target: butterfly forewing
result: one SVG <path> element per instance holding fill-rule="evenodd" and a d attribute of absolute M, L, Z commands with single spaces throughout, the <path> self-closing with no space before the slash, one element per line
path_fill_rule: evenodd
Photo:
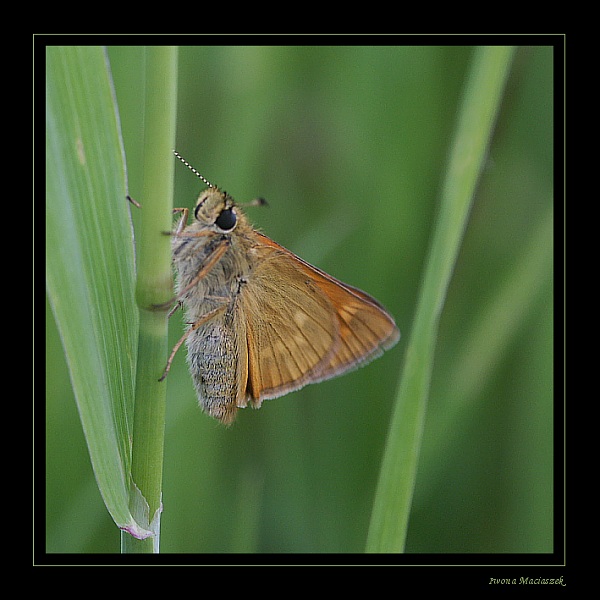
<path fill-rule="evenodd" d="M 261 234 L 256 234 L 260 242 L 255 249 L 258 258 L 256 267 L 243 290 L 241 304 L 247 324 L 248 354 L 248 374 L 247 393 L 257 406 L 262 399 L 277 397 L 310 383 L 339 375 L 374 358 L 397 341 L 399 334 L 393 320 L 378 302 L 360 290 L 345 285 L 312 266 Z M 266 303 L 272 310 L 263 310 Z"/>
<path fill-rule="evenodd" d="M 330 359 L 338 343 L 339 337 L 332 305 L 320 289 L 311 289 L 311 283 L 283 252 L 266 247 L 257 249 L 260 258 L 241 295 L 241 306 L 247 326 L 248 355 L 249 359 L 247 391 L 248 395 L 260 403 L 261 399 L 277 397 L 300 387 L 313 380 L 324 361 Z M 273 269 L 285 275 L 285 285 L 279 284 L 283 279 L 272 277 Z"/>
<path fill-rule="evenodd" d="M 318 284 L 333 304 L 338 323 L 340 341 L 331 359 L 322 369 L 321 378 L 333 377 L 366 363 L 380 355 L 384 350 L 394 345 L 399 340 L 399 332 L 392 318 L 377 301 L 362 291 L 342 283 L 319 271 Z"/>

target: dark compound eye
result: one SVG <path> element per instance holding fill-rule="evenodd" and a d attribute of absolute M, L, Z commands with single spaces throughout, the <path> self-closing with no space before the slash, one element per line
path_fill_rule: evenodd
<path fill-rule="evenodd" d="M 227 231 L 231 230 L 235 226 L 237 217 L 236 216 L 232 209 L 224 209 L 217 218 L 215 222 L 218 227 L 223 231 Z"/>

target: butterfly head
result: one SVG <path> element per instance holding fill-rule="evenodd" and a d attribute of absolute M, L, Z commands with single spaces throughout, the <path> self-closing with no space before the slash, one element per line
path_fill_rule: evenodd
<path fill-rule="evenodd" d="M 210 187 L 201 193 L 199 197 L 194 211 L 194 215 L 197 221 L 206 226 L 213 226 L 219 231 L 225 233 L 233 231 L 238 223 L 238 215 L 233 198 L 226 193 L 214 187 Z"/>
<path fill-rule="evenodd" d="M 208 186 L 208 189 L 202 192 L 199 197 L 194 211 L 194 215 L 196 219 L 201 225 L 214 228 L 221 233 L 227 233 L 233 231 L 240 222 L 245 223 L 245 217 L 242 212 L 236 209 L 235 203 L 232 197 L 212 184 L 182 157 L 177 151 L 173 150 L 174 155 L 182 162 L 199 178 Z M 262 206 L 268 204 L 263 198 L 257 198 L 246 204 L 253 206 Z"/>
<path fill-rule="evenodd" d="M 234 208 L 235 203 L 232 197 L 212 184 L 182 157 L 175 149 L 173 153 L 182 162 L 199 178 L 208 186 L 208 189 L 202 192 L 199 197 L 194 210 L 194 217 L 204 226 L 213 226 L 218 230 L 224 233 L 232 231 L 236 226 L 238 222 L 238 216 Z"/>

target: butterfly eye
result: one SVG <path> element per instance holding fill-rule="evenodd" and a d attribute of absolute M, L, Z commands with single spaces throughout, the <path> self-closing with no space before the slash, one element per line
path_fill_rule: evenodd
<path fill-rule="evenodd" d="M 236 224 L 237 217 L 236 216 L 232 209 L 223 209 L 215 221 L 215 223 L 220 229 L 224 231 L 228 231 L 232 229 Z"/>

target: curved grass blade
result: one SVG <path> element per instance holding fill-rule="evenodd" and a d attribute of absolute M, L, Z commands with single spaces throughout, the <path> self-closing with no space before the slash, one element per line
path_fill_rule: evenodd
<path fill-rule="evenodd" d="M 98 47 L 49 47 L 47 51 L 46 118 L 47 135 L 46 246 L 47 291 L 61 337 L 95 476 L 103 499 L 115 523 L 142 538 L 149 534 L 135 523 L 130 513 L 128 501 L 131 464 L 130 447 L 132 424 L 138 319 L 134 296 L 135 279 L 132 234 L 126 198 L 125 164 L 117 112 L 104 51 Z"/>
<path fill-rule="evenodd" d="M 474 192 L 487 152 L 513 53 L 512 47 L 480 47 L 475 50 L 472 66 L 468 77 L 443 189 L 440 208 L 418 301 L 414 325 L 412 329 L 381 468 L 366 546 L 367 552 L 403 552 L 413 492 L 434 356 L 438 324 L 470 209 Z"/>

